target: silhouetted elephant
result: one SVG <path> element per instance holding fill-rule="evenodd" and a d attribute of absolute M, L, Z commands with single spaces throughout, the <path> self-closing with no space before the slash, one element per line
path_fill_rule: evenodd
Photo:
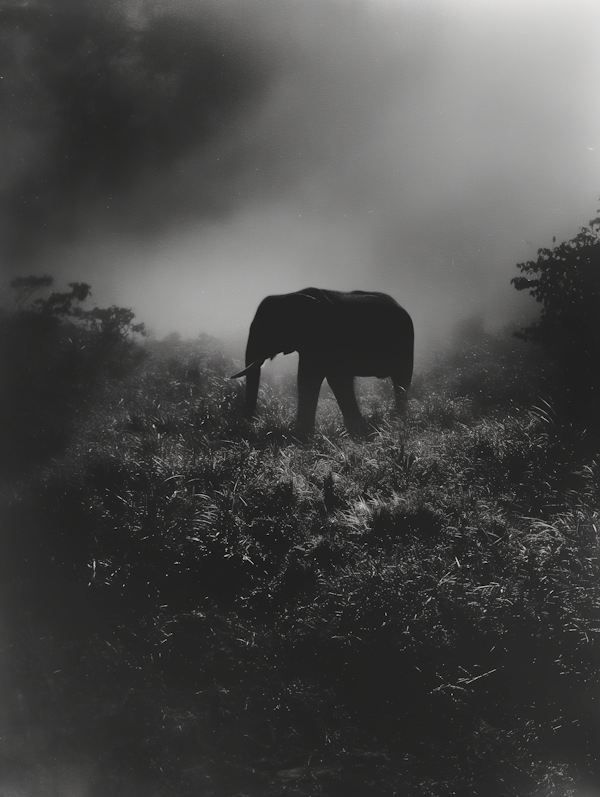
<path fill-rule="evenodd" d="M 259 306 L 250 328 L 245 357 L 246 368 L 230 378 L 247 377 L 245 416 L 250 419 L 255 412 L 262 364 L 266 359 L 295 351 L 299 352 L 297 425 L 299 433 L 306 434 L 314 430 L 317 403 L 322 380 L 326 378 L 339 404 L 348 430 L 354 434 L 361 429 L 362 420 L 354 391 L 354 376 L 392 377 L 397 409 L 401 413 L 405 410 L 406 394 L 411 382 L 413 369 L 414 332 L 410 315 L 387 294 L 361 291 L 345 292 L 308 288 L 297 292 L 266 297 Z"/>

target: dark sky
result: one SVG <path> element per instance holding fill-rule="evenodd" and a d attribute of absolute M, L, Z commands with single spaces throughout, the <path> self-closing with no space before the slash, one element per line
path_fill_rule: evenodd
<path fill-rule="evenodd" d="M 537 248 L 571 236 L 595 214 L 600 193 L 600 4 L 595 0 L 134 0 L 5 0 L 0 3 L 0 262 L 5 284 L 15 274 L 52 273 L 60 284 L 72 280 L 91 282 L 96 303 L 129 305 L 159 336 L 176 329 L 186 334 L 234 332 L 246 328 L 261 297 L 309 286 L 384 290 L 395 296 L 414 316 L 420 342 L 442 336 L 457 319 L 478 311 L 499 322 L 524 302 L 509 284 L 517 262 L 534 257 Z"/>

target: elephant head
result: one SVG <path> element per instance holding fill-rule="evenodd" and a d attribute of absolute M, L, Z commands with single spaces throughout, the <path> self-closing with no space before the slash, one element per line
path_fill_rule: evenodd
<path fill-rule="evenodd" d="M 260 304 L 250 327 L 245 356 L 246 368 L 230 377 L 234 379 L 246 376 L 246 384 L 245 417 L 252 418 L 255 412 L 262 364 L 268 359 L 272 359 L 279 353 L 287 354 L 310 346 L 312 341 L 316 340 L 319 330 L 323 326 L 322 307 L 317 298 L 305 292 L 300 292 L 266 297 Z"/>
<path fill-rule="evenodd" d="M 362 421 L 353 386 L 355 376 L 393 377 L 397 408 L 402 412 L 412 376 L 414 337 L 412 321 L 407 312 L 386 294 L 355 291 L 348 293 L 312 288 L 296 292 L 266 297 L 259 306 L 250 328 L 245 357 L 245 368 L 231 378 L 247 377 L 245 416 L 251 419 L 255 412 L 262 364 L 280 353 L 286 354 L 296 350 L 299 354 L 298 383 L 298 430 L 309 434 L 314 427 L 316 409 L 321 383 L 326 378 L 341 408 L 346 424 L 351 431 L 358 431 Z"/>

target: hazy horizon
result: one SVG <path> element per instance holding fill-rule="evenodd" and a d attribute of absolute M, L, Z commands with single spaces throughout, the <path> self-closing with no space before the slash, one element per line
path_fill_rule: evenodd
<path fill-rule="evenodd" d="M 461 318 L 481 313 L 490 324 L 506 322 L 529 305 L 509 284 L 517 262 L 534 258 L 538 248 L 572 236 L 596 213 L 600 191 L 600 114 L 595 83 L 600 65 L 600 7 L 594 0 L 505 2 L 457 0 L 303 0 L 139 1 L 45 0 L 41 2 L 5 2 L 0 9 L 3 49 L 0 58 L 1 135 L 5 160 L 0 192 L 0 255 L 5 286 L 14 275 L 52 273 L 58 285 L 74 280 L 91 283 L 94 303 L 127 305 L 159 338 L 173 331 L 192 337 L 201 332 L 232 338 L 244 333 L 262 296 L 312 286 L 381 291 L 391 293 L 414 317 L 419 347 L 443 337 Z"/>

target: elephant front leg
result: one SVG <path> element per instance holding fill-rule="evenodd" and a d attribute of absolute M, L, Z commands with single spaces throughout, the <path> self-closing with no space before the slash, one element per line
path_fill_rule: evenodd
<path fill-rule="evenodd" d="M 299 359 L 298 376 L 298 395 L 297 432 L 302 435 L 311 434 L 314 430 L 317 405 L 321 386 L 324 375 L 315 363 L 305 355 L 301 354 Z"/>
<path fill-rule="evenodd" d="M 363 425 L 363 421 L 356 398 L 354 388 L 354 376 L 346 374 L 328 374 L 327 380 L 333 392 L 342 412 L 347 429 L 351 434 L 356 435 L 361 433 Z"/>

